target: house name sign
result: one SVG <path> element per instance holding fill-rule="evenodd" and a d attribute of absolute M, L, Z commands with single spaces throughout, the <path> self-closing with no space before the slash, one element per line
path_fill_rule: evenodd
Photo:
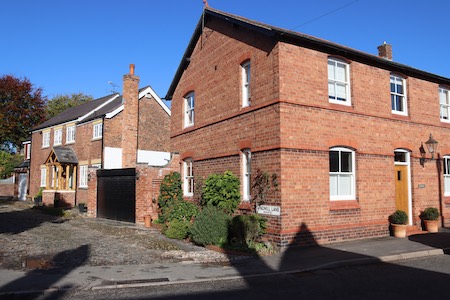
<path fill-rule="evenodd" d="M 261 214 L 268 215 L 280 216 L 281 212 L 281 210 L 280 206 L 261 205 L 257 207 L 257 213 Z"/>

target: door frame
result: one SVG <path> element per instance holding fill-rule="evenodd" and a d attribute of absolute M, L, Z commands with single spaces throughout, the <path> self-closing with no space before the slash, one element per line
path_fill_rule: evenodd
<path fill-rule="evenodd" d="M 394 160 L 394 166 L 397 165 L 407 166 L 407 173 L 408 193 L 408 211 L 406 212 L 408 215 L 408 225 L 412 225 L 412 195 L 411 176 L 410 151 L 406 149 L 404 149 L 398 148 L 400 149 L 395 149 L 394 152 L 398 152 L 405 153 L 405 158 L 406 162 L 398 162 Z"/>

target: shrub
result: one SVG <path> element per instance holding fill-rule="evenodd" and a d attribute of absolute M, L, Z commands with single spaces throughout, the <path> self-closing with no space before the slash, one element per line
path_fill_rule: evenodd
<path fill-rule="evenodd" d="M 190 222 L 185 220 L 181 220 L 175 219 L 168 223 L 168 225 L 164 232 L 165 234 L 168 238 L 179 239 L 183 239 L 187 237 L 189 228 L 190 226 Z"/>
<path fill-rule="evenodd" d="M 423 220 L 438 220 L 439 216 L 439 212 L 437 208 L 432 207 L 428 207 L 420 215 Z"/>
<path fill-rule="evenodd" d="M 209 205 L 218 207 L 227 213 L 231 215 L 237 208 L 240 202 L 240 182 L 238 178 L 230 171 L 225 171 L 223 175 L 217 174 L 211 174 L 206 180 L 204 184 L 202 197 L 201 204 L 205 206 Z"/>
<path fill-rule="evenodd" d="M 239 215 L 232 218 L 230 223 L 229 230 L 229 240 L 231 244 L 238 245 L 245 245 L 248 247 L 252 247 L 255 245 L 256 239 L 265 233 L 266 223 L 266 219 L 257 215 Z"/>
<path fill-rule="evenodd" d="M 182 197 L 181 178 L 180 174 L 176 172 L 172 172 L 165 176 L 161 183 L 160 188 L 160 194 L 158 198 L 159 212 L 159 218 L 162 223 L 169 221 L 168 217 L 173 209 L 179 203 L 183 201 Z"/>
<path fill-rule="evenodd" d="M 228 229 L 230 217 L 222 210 L 216 207 L 212 206 L 206 206 L 199 213 L 190 229 L 190 234 L 193 240 L 196 244 L 204 246 L 207 245 L 216 245 L 226 243 L 228 234 Z"/>
<path fill-rule="evenodd" d="M 170 210 L 168 215 L 167 217 L 167 221 L 177 220 L 184 221 L 189 221 L 198 214 L 199 209 L 198 208 L 194 203 L 189 202 L 182 200 L 182 201 L 178 203 Z"/>
<path fill-rule="evenodd" d="M 406 212 L 405 212 L 401 210 L 397 210 L 397 211 L 390 215 L 389 217 L 389 221 L 393 224 L 406 224 L 408 220 L 408 216 L 407 216 Z"/>

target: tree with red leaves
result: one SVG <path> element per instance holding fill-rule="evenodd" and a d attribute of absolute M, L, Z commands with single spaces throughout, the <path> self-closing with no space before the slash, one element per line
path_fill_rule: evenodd
<path fill-rule="evenodd" d="M 35 88 L 33 84 L 26 78 L 20 79 L 10 75 L 5 75 L 0 78 L 0 148 L 10 152 L 20 149 L 22 142 L 29 137 L 30 130 L 44 120 L 46 113 L 45 104 L 46 106 L 46 97 L 42 95 L 42 88 Z"/>

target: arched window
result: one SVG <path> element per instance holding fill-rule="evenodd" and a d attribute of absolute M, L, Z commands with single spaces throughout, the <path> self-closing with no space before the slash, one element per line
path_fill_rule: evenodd
<path fill-rule="evenodd" d="M 183 192 L 184 196 L 193 196 L 194 192 L 194 183 L 193 166 L 193 162 L 192 158 L 186 158 L 183 162 Z"/>
<path fill-rule="evenodd" d="M 241 65 L 242 86 L 242 107 L 245 107 L 250 106 L 251 102 L 251 90 L 250 88 L 251 84 L 250 65 L 250 61 L 248 60 Z"/>
<path fill-rule="evenodd" d="M 242 150 L 242 178 L 243 196 L 243 200 L 246 201 L 250 201 L 251 199 L 251 153 L 250 149 L 246 149 Z"/>
<path fill-rule="evenodd" d="M 330 200 L 352 200 L 356 199 L 355 194 L 355 152 L 351 149 L 339 147 L 334 147 L 329 150 L 329 169 L 330 191 Z"/>
<path fill-rule="evenodd" d="M 195 93 L 191 92 L 184 97 L 184 127 L 194 126 L 194 119 L 195 97 Z"/>

